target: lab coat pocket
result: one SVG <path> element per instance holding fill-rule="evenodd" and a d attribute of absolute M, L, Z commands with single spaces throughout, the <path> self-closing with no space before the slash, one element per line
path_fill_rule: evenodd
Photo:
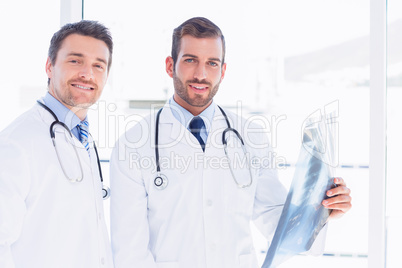
<path fill-rule="evenodd" d="M 178 268 L 179 266 L 178 262 L 157 262 L 156 264 L 158 268 Z"/>
<path fill-rule="evenodd" d="M 253 268 L 253 255 L 251 254 L 242 254 L 244 255 L 239 255 L 239 268 Z"/>

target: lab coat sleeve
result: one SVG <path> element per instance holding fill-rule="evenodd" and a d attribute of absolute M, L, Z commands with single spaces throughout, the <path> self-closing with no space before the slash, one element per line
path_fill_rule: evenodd
<path fill-rule="evenodd" d="M 30 167 L 26 152 L 23 149 L 18 143 L 1 136 L 0 141 L 0 226 L 0 267 L 7 268 L 13 268 L 15 267 L 11 250 L 11 245 L 17 241 L 21 233 L 24 217 L 27 210 L 25 200 L 28 194 L 30 185 Z"/>
<path fill-rule="evenodd" d="M 275 231 L 285 202 L 286 201 L 287 191 L 283 184 L 279 181 L 275 164 L 274 154 L 272 149 L 269 145 L 260 156 L 262 160 L 261 159 L 257 172 L 257 176 L 258 176 L 254 203 L 253 220 L 256 226 L 265 237 L 271 242 Z M 266 139 L 266 144 L 268 144 L 268 140 Z"/>
<path fill-rule="evenodd" d="M 130 267 L 156 267 L 154 259 L 149 249 L 149 230 L 147 208 L 147 194 L 135 155 L 137 154 L 135 150 L 127 148 L 123 142 L 118 142 L 112 154 L 110 166 L 111 196 L 111 237 L 115 268 Z"/>

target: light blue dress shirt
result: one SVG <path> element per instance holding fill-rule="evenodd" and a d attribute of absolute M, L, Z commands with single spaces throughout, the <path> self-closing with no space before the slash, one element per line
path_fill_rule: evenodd
<path fill-rule="evenodd" d="M 173 97 L 171 97 L 169 101 L 169 104 L 172 112 L 175 118 L 184 126 L 189 130 L 189 125 L 191 121 L 194 117 L 190 112 L 181 106 L 175 101 Z M 212 100 L 212 102 L 202 113 L 197 116 L 199 116 L 203 119 L 205 128 L 204 126 L 200 131 L 200 135 L 204 142 L 205 143 L 206 143 L 211 127 L 212 122 L 215 110 L 215 106 L 213 102 Z"/>
<path fill-rule="evenodd" d="M 43 101 L 47 107 L 51 109 L 55 114 L 60 122 L 62 122 L 67 125 L 67 126 L 75 137 L 79 140 L 80 140 L 79 127 L 77 126 L 81 121 L 74 113 L 55 98 L 48 92 L 47 92 L 43 99 Z M 84 119 L 87 120 L 87 118 Z"/>

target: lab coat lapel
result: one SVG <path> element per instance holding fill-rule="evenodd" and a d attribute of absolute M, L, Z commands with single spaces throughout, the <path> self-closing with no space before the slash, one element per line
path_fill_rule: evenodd
<path fill-rule="evenodd" d="M 228 126 L 226 122 L 225 118 L 222 113 L 218 106 L 216 104 L 212 104 L 215 105 L 214 118 L 213 116 L 212 122 L 210 122 L 211 126 L 206 144 L 206 151 L 212 152 L 216 152 L 216 150 L 222 150 L 223 153 L 222 134 L 223 132 Z"/>
<path fill-rule="evenodd" d="M 174 145 L 179 143 L 183 143 L 187 144 L 189 139 L 194 139 L 193 143 L 194 142 L 198 142 L 194 136 L 175 118 L 170 108 L 169 103 L 166 103 L 160 115 L 159 126 L 159 145 L 162 146 Z"/>

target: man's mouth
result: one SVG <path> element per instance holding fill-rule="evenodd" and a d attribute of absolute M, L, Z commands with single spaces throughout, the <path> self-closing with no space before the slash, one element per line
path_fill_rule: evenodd
<path fill-rule="evenodd" d="M 71 85 L 74 87 L 81 89 L 88 90 L 94 90 L 94 87 L 93 87 L 89 85 L 85 85 L 72 83 Z"/>
<path fill-rule="evenodd" d="M 203 87 L 193 86 L 195 88 L 201 90 L 206 88 L 207 87 Z"/>
<path fill-rule="evenodd" d="M 199 92 L 203 92 L 207 90 L 208 88 L 208 86 L 198 86 L 189 84 L 191 85 L 189 85 L 194 91 Z"/>

